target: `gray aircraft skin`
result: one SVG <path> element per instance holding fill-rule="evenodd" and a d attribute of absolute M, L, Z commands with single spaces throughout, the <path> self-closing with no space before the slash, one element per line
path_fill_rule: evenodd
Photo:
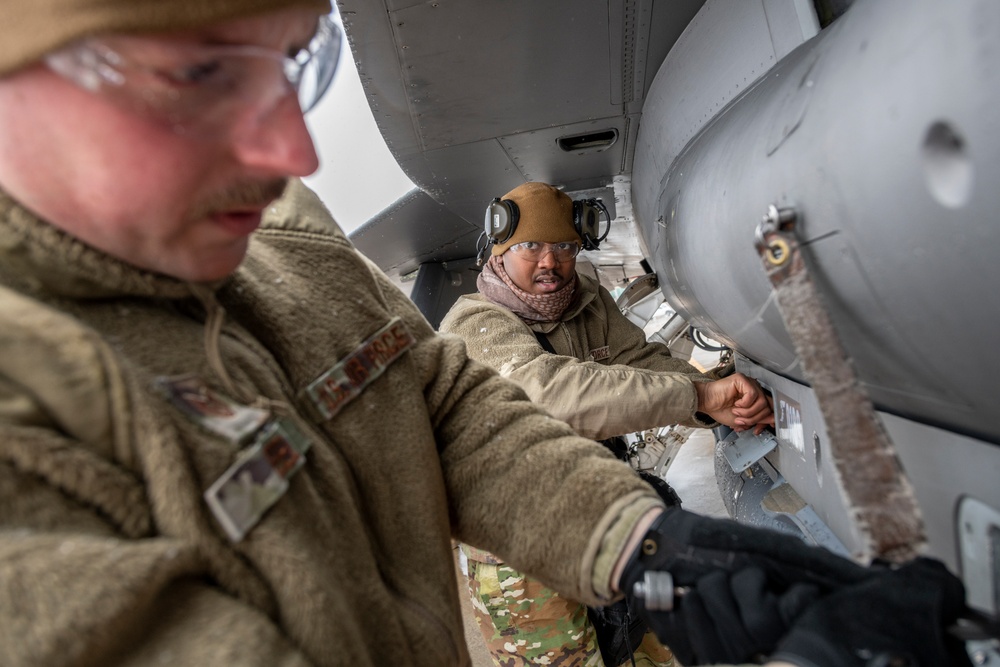
<path fill-rule="evenodd" d="M 643 273 L 640 260 L 653 269 L 661 296 L 687 323 L 734 350 L 737 369 L 760 380 L 776 400 L 776 447 L 738 473 L 718 456 L 719 484 L 729 511 L 739 520 L 799 532 L 807 539 L 864 560 L 869 530 L 844 484 L 865 471 L 836 455 L 847 446 L 830 438 L 814 375 L 806 373 L 755 244 L 758 229 L 770 206 L 794 213 L 797 239 L 819 297 L 813 305 L 828 314 L 851 368 L 873 405 L 919 507 L 928 552 L 964 577 L 971 606 L 995 617 L 1000 606 L 1000 405 L 997 388 L 1000 360 L 993 337 L 1000 324 L 1000 4 L 994 0 L 544 0 L 337 0 L 371 110 L 389 149 L 417 188 L 351 234 L 356 245 L 398 281 L 415 278 L 410 295 L 435 326 L 460 293 L 475 291 L 475 257 L 487 203 L 525 181 L 548 181 L 578 198 L 601 197 L 615 217 L 609 238 L 589 257 L 607 287 Z"/>

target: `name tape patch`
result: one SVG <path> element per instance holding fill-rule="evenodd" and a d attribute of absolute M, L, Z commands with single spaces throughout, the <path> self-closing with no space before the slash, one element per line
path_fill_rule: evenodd
<path fill-rule="evenodd" d="M 604 346 L 602 347 L 596 348 L 590 351 L 589 356 L 591 360 L 596 361 L 604 360 L 610 358 L 610 346 Z"/>
<path fill-rule="evenodd" d="M 307 395 L 325 419 L 330 419 L 382 374 L 388 366 L 403 354 L 415 341 L 398 316 L 367 339 L 353 352 L 339 362 L 306 387 Z"/>

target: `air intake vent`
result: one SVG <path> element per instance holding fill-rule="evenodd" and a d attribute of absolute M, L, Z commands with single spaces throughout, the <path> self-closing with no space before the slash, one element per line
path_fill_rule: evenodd
<path fill-rule="evenodd" d="M 600 131 L 583 134 L 564 137 L 557 139 L 557 143 L 562 150 L 566 152 L 593 152 L 607 149 L 617 141 L 618 135 L 618 129 L 609 129 Z"/>

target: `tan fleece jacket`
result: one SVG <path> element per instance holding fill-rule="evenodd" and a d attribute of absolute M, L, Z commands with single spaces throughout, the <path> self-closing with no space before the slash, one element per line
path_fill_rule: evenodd
<path fill-rule="evenodd" d="M 461 297 L 441 322 L 440 331 L 456 334 L 466 340 L 469 356 L 498 370 L 501 375 L 517 382 L 534 402 L 538 402 L 557 418 L 568 422 L 576 432 L 588 438 L 600 439 L 672 424 L 713 426 L 695 417 L 697 400 L 693 382 L 709 380 L 689 363 L 672 357 L 664 344 L 646 342 L 645 333 L 621 314 L 609 292 L 591 277 L 579 273 L 578 298 L 558 322 L 527 324 L 507 308 L 491 302 L 479 293 Z M 556 354 L 547 353 L 536 338 L 536 331 L 546 337 Z"/>
<path fill-rule="evenodd" d="M 450 546 L 452 537 L 495 552 L 560 591 L 594 605 L 609 596 L 608 571 L 637 515 L 659 503 L 648 487 L 598 445 L 574 436 L 566 425 L 540 412 L 516 386 L 466 356 L 459 338 L 435 335 L 411 303 L 350 245 L 316 197 L 295 181 L 254 236 L 246 262 L 217 292 L 135 269 L 68 238 L 0 194 L 0 585 L 0 665 L 467 665 Z M 242 541 L 229 542 L 201 495 L 233 462 L 241 447 L 191 421 L 152 387 L 156 376 L 200 376 L 219 396 L 283 408 L 313 442 L 303 467 L 292 477 L 287 491 Z M 332 419 L 320 419 L 302 390 L 396 316 L 417 341 Z"/>

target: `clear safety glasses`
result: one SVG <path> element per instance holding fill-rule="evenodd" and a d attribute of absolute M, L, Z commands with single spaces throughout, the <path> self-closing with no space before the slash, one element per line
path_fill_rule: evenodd
<path fill-rule="evenodd" d="M 562 262 L 570 260 L 577 256 L 580 251 L 580 245 L 574 242 L 563 242 L 551 244 L 538 242 L 529 241 L 520 243 L 510 246 L 509 250 L 515 253 L 518 257 L 530 261 L 539 261 L 547 254 L 551 252 L 557 262 Z"/>
<path fill-rule="evenodd" d="M 48 56 L 45 61 L 49 68 L 84 88 L 108 96 L 138 112 L 165 123 L 181 134 L 211 138 L 224 136 L 235 117 L 251 106 L 262 115 L 271 110 L 292 91 L 296 93 L 303 114 L 313 108 L 328 89 L 336 71 L 342 42 L 341 30 L 330 16 L 320 18 L 317 32 L 307 46 L 291 56 L 276 50 L 250 45 L 206 45 L 156 37 L 118 36 L 85 39 Z"/>

